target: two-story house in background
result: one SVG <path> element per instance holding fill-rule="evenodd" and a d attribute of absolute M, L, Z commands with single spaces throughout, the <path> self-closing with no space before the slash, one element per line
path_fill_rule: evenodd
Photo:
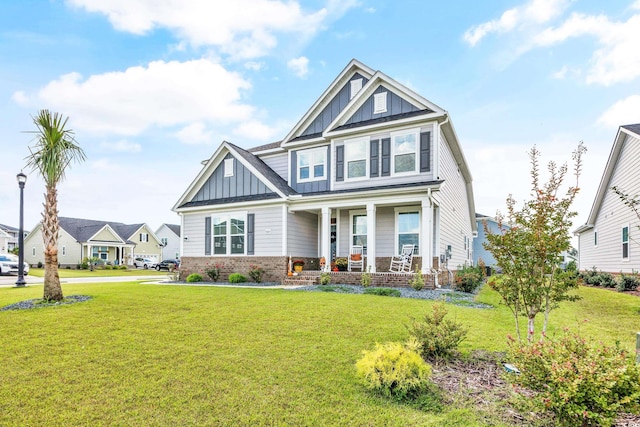
<path fill-rule="evenodd" d="M 305 269 L 318 270 L 318 259 L 331 260 L 348 256 L 353 245 L 364 246 L 365 268 L 372 272 L 388 272 L 391 257 L 398 254 L 404 244 L 415 244 L 414 264 L 426 275 L 432 274 L 432 267 L 455 269 L 460 265 L 472 263 L 472 241 L 476 228 L 471 174 L 448 112 L 378 70 L 374 70 L 353 59 L 281 141 L 247 150 L 223 141 L 172 209 L 181 216 L 183 274 L 206 271 L 207 265 L 224 264 L 223 273 L 246 273 L 252 264 L 267 269 L 265 280 L 281 281 L 286 272 L 289 258 L 305 260 Z"/>

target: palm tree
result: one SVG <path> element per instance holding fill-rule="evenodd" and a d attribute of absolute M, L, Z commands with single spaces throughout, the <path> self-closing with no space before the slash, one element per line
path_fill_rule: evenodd
<path fill-rule="evenodd" d="M 86 157 L 84 152 L 74 139 L 73 131 L 66 128 L 68 119 L 57 113 L 52 113 L 47 109 L 39 111 L 38 115 L 32 118 L 37 130 L 30 132 L 35 134 L 35 146 L 29 148 L 31 154 L 26 158 L 28 167 L 38 171 L 45 183 L 46 190 L 42 224 L 42 232 L 44 245 L 45 270 L 43 299 L 49 301 L 61 301 L 63 297 L 58 271 L 58 233 L 59 229 L 57 199 L 57 185 L 64 179 L 66 170 L 72 161 L 84 161 Z"/>

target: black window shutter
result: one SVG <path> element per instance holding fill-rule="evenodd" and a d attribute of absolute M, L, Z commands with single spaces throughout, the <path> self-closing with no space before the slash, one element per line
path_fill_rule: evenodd
<path fill-rule="evenodd" d="M 212 230 L 211 221 L 211 217 L 205 217 L 205 255 L 211 255 L 211 240 Z"/>
<path fill-rule="evenodd" d="M 336 181 L 344 181 L 344 146 L 336 146 Z"/>
<path fill-rule="evenodd" d="M 247 214 L 247 255 L 254 255 L 255 239 L 255 214 L 251 213 L 252 214 Z"/>
<path fill-rule="evenodd" d="M 382 145 L 381 168 L 381 176 L 390 176 L 390 159 L 391 155 L 390 148 L 390 138 L 382 138 Z"/>
<path fill-rule="evenodd" d="M 370 141 L 370 177 L 379 177 L 379 140 L 375 139 Z"/>
<path fill-rule="evenodd" d="M 431 164 L 430 153 L 431 132 L 424 132 L 420 134 L 420 172 L 429 172 Z"/>

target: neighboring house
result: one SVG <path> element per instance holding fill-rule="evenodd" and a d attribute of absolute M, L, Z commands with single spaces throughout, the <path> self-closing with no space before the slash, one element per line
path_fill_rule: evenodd
<path fill-rule="evenodd" d="M 482 260 L 486 266 L 492 267 L 496 267 L 496 261 L 492 253 L 484 248 L 483 244 L 487 241 L 485 227 L 485 223 L 490 234 L 502 234 L 497 220 L 493 217 L 476 213 L 477 229 L 477 235 L 473 241 L 473 261 L 474 265 L 478 265 L 479 261 Z M 504 229 L 510 227 L 507 225 L 503 224 Z"/>
<path fill-rule="evenodd" d="M 182 271 L 201 271 L 214 261 L 244 273 L 253 264 L 266 268 L 268 280 L 281 280 L 286 273 L 289 257 L 305 260 L 305 269 L 317 270 L 320 256 L 329 261 L 348 256 L 353 245 L 364 245 L 365 267 L 372 272 L 389 270 L 391 257 L 399 253 L 403 244 L 414 244 L 417 250 L 412 264 L 427 274 L 443 260 L 450 269 L 471 262 L 471 242 L 476 229 L 471 175 L 449 115 L 445 110 L 379 71 L 374 70 L 353 59 L 281 141 L 246 150 L 226 141 L 219 146 L 172 209 L 182 217 Z"/>
<path fill-rule="evenodd" d="M 168 224 L 164 223 L 159 227 L 155 234 L 160 241 L 162 246 L 161 251 L 162 256 L 161 257 L 162 260 L 169 259 L 173 259 L 180 260 L 180 248 L 181 244 L 180 239 L 180 225 L 172 224 Z"/>
<path fill-rule="evenodd" d="M 124 224 L 116 222 L 59 217 L 58 263 L 62 266 L 69 266 L 74 267 L 81 263 L 84 259 L 94 257 L 108 263 L 132 265 L 136 257 L 148 258 L 156 262 L 161 260 L 161 242 L 146 224 Z M 36 265 L 40 262 L 44 263 L 44 247 L 42 235 L 42 226 L 40 222 L 25 240 L 25 248 L 24 257 L 25 261 L 32 265 Z"/>
<path fill-rule="evenodd" d="M 10 235 L 1 229 L 0 230 L 0 254 L 5 254 L 9 252 L 9 241 L 12 239 Z"/>
<path fill-rule="evenodd" d="M 6 251 L 8 252 L 19 246 L 18 245 L 19 237 L 20 232 L 18 228 L 15 228 L 4 224 L 0 224 L 0 231 L 2 231 L 9 235 L 9 239 L 7 245 Z M 24 237 L 28 236 L 28 232 L 23 230 Z"/>
<path fill-rule="evenodd" d="M 574 232 L 578 237 L 578 269 L 585 270 L 594 267 L 600 270 L 613 273 L 630 273 L 640 268 L 640 231 L 638 218 L 631 208 L 625 205 L 611 189 L 614 185 L 633 197 L 640 195 L 640 170 L 637 163 L 640 158 L 640 124 L 620 126 L 614 141 L 612 148 L 586 224 L 579 227 Z"/>

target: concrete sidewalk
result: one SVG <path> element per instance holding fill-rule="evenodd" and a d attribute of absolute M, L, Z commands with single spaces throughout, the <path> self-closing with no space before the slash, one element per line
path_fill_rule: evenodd
<path fill-rule="evenodd" d="M 134 276 L 123 276 L 101 277 L 60 278 L 61 284 L 86 283 L 122 282 L 133 281 L 155 281 L 159 282 L 169 280 L 169 276 L 159 275 L 138 275 Z M 0 278 L 0 287 L 13 287 L 18 278 L 18 275 L 2 275 Z M 42 285 L 44 281 L 43 277 L 28 276 L 24 276 L 27 286 L 38 285 Z"/>

